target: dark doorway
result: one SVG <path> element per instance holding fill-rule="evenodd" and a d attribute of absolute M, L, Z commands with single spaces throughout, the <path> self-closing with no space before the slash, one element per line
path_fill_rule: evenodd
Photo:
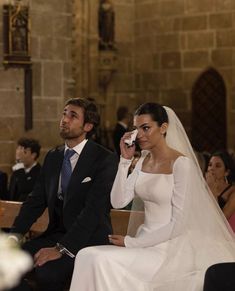
<path fill-rule="evenodd" d="M 200 152 L 205 151 L 212 152 L 221 149 L 225 149 L 227 144 L 226 138 L 227 134 L 226 123 L 226 90 L 225 85 L 223 79 L 219 73 L 215 69 L 211 68 L 201 74 L 198 79 L 195 83 L 192 90 L 192 143 L 195 150 Z"/>

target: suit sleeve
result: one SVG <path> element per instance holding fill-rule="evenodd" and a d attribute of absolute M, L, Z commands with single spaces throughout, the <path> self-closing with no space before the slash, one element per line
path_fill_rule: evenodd
<path fill-rule="evenodd" d="M 105 157 L 101 157 L 98 166 L 95 171 L 93 184 L 86 195 L 87 197 L 85 204 L 85 206 L 82 211 L 77 217 L 75 221 L 71 227 L 65 235 L 61 238 L 59 242 L 68 249 L 71 253 L 75 255 L 81 248 L 86 247 L 89 243 L 90 239 L 95 232 L 98 226 L 105 220 L 105 216 L 108 215 L 110 208 L 110 193 L 116 173 L 117 169 L 117 158 L 115 154 L 110 153 Z"/>

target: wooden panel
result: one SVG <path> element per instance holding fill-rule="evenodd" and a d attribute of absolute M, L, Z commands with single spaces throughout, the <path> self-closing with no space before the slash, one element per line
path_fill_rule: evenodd
<path fill-rule="evenodd" d="M 111 212 L 111 220 L 113 228 L 113 233 L 116 234 L 122 235 L 126 235 L 128 226 L 129 219 L 130 213 L 130 211 L 124 210 L 116 210 L 112 209 Z"/>
<path fill-rule="evenodd" d="M 22 202 L 6 201 L 0 200 L 0 227 L 3 228 L 10 228 L 19 212 L 22 204 Z M 47 229 L 48 221 L 48 212 L 46 209 L 45 211 L 39 219 L 32 225 L 31 230 L 31 231 L 36 232 L 42 232 Z"/>
<path fill-rule="evenodd" d="M 127 230 L 129 235 L 134 236 L 136 233 L 138 227 L 143 223 L 144 219 L 144 212 L 142 211 L 138 211 L 120 210 L 112 209 L 111 212 L 111 218 L 113 229 L 113 233 L 116 234 L 124 235 L 124 237 L 127 233 Z M 128 222 L 131 221 L 131 223 Z"/>
<path fill-rule="evenodd" d="M 20 210 L 22 204 L 21 202 L 5 201 L 0 200 L 0 228 L 10 228 L 12 225 L 16 216 L 17 216 Z M 128 225 L 131 211 L 125 210 L 119 210 L 111 209 L 111 220 L 113 228 L 113 233 L 115 234 L 126 235 L 127 233 Z M 47 229 L 48 221 L 48 211 L 46 210 L 43 214 L 32 226 L 30 230 L 31 232 L 40 233 Z M 135 219 L 139 220 L 138 224 L 142 223 L 143 217 L 143 212 L 131 212 L 135 214 Z"/>
<path fill-rule="evenodd" d="M 10 228 L 12 225 L 16 216 L 18 215 L 20 208 L 22 204 L 21 202 L 5 201 L 0 201 L 0 227 L 5 228 Z"/>
<path fill-rule="evenodd" d="M 38 218 L 38 219 L 32 226 L 30 230 L 30 231 L 35 232 L 44 232 L 47 228 L 49 220 L 48 215 L 48 210 L 46 209 L 42 215 L 42 216 Z"/>

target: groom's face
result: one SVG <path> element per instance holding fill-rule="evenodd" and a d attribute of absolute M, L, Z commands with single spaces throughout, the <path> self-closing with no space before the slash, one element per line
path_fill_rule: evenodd
<path fill-rule="evenodd" d="M 84 123 L 84 112 L 82 108 L 80 107 L 69 104 L 64 109 L 60 123 L 60 135 L 63 139 L 68 140 L 74 139 L 80 142 L 86 138 L 86 135 L 89 130 L 90 132 L 90 124 L 86 123 Z"/>

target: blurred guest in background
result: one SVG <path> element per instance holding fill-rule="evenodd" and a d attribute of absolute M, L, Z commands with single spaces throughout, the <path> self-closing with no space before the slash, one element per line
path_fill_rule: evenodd
<path fill-rule="evenodd" d="M 203 175 L 205 175 L 210 157 L 210 153 L 205 151 L 201 152 L 198 152 L 194 150 L 194 152 L 198 161 L 200 167 L 202 171 Z"/>
<path fill-rule="evenodd" d="M 40 150 L 41 146 L 37 140 L 29 138 L 20 138 L 17 144 L 16 157 L 17 163 L 13 167 L 13 172 L 10 179 L 8 196 L 9 200 L 18 201 L 25 201 L 29 193 L 31 193 L 33 189 L 35 183 L 39 175 L 41 167 L 37 160 L 40 154 Z"/>
<path fill-rule="evenodd" d="M 113 136 L 113 141 L 115 150 L 118 155 L 119 157 L 120 155 L 120 141 L 123 135 L 127 132 L 131 117 L 131 115 L 129 112 L 128 108 L 125 106 L 120 106 L 117 110 L 117 123 L 114 129 Z"/>
<path fill-rule="evenodd" d="M 231 156 L 228 152 L 224 151 L 219 151 L 212 154 L 210 158 L 205 176 L 208 185 L 210 189 L 217 201 L 224 214 L 228 220 L 234 231 L 235 231 L 235 187 L 233 184 L 235 180 L 235 167 L 234 162 Z"/>

